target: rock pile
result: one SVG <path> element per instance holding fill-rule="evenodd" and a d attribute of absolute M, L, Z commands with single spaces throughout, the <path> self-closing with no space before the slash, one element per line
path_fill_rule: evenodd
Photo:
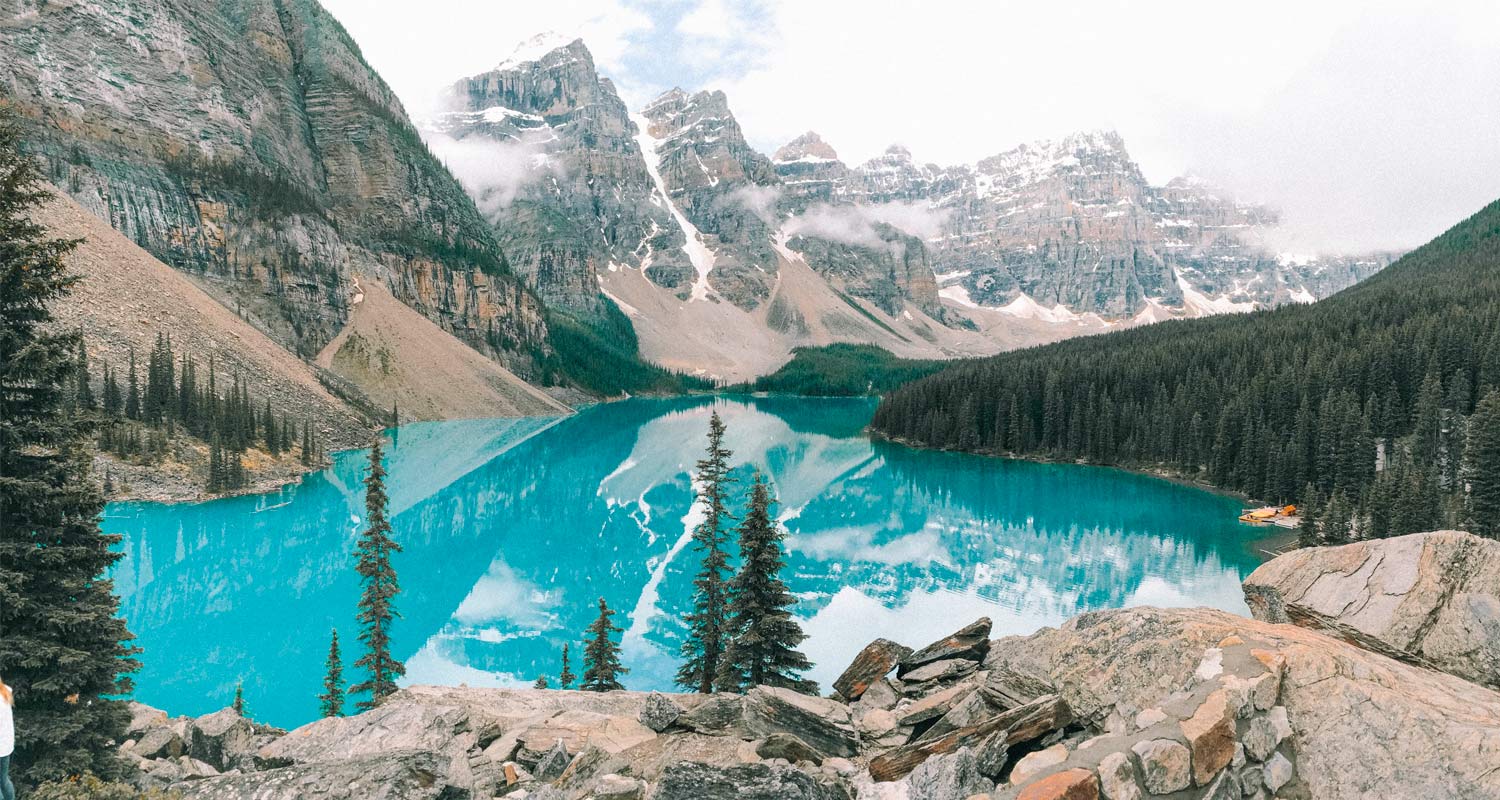
<path fill-rule="evenodd" d="M 282 798 L 522 798 L 548 800 L 1089 800 L 1443 797 L 1500 798 L 1500 694 L 1464 679 L 1298 626 L 1253 620 L 1206 609 L 1135 609 L 1088 613 L 1030 636 L 992 640 L 985 618 L 916 651 L 885 639 L 870 643 L 836 681 L 833 696 L 819 699 L 772 687 L 715 695 L 414 687 L 355 717 L 320 720 L 288 733 L 256 725 L 226 710 L 190 721 L 139 707 L 124 751 L 142 767 L 140 783 L 168 787 L 188 798 L 278 800 Z M 1408 558 L 1427 565 L 1449 533 L 1413 542 L 1393 541 L 1380 556 L 1389 571 Z M 1470 609 L 1496 596 L 1461 570 Z M 1339 580 L 1351 598 L 1369 598 L 1374 584 Z"/>

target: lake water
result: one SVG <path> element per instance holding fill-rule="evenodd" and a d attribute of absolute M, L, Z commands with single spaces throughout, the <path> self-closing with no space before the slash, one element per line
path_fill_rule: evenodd
<path fill-rule="evenodd" d="M 565 418 L 419 423 L 388 433 L 390 517 L 403 551 L 395 560 L 402 588 L 394 640 L 411 684 L 530 685 L 540 673 L 556 676 L 561 645 L 573 642 L 574 672 L 582 673 L 580 639 L 601 595 L 620 613 L 627 688 L 669 689 L 696 562 L 687 538 L 693 518 L 689 473 L 701 453 L 711 407 L 723 414 L 740 479 L 757 467 L 772 477 L 788 539 L 788 580 L 800 601 L 795 611 L 810 638 L 804 646 L 825 689 L 857 651 L 877 635 L 917 647 L 983 615 L 994 619 L 996 635 L 1029 632 L 1090 609 L 1135 605 L 1207 605 L 1245 613 L 1238 581 L 1256 565 L 1235 499 L 1117 470 L 1023 462 L 917 450 L 871 441 L 860 433 L 875 408 L 871 401 L 776 398 L 637 400 L 600 405 Z M 253 716 L 288 728 L 315 718 L 330 628 L 338 628 L 349 678 L 357 648 L 354 614 L 359 589 L 350 553 L 361 525 L 366 452 L 337 454 L 332 467 L 273 494 L 190 504 L 115 503 L 107 508 L 103 528 L 125 536 L 114 576 L 129 626 L 144 648 L 136 698 L 176 714 L 201 714 L 226 706 L 240 680 Z"/>

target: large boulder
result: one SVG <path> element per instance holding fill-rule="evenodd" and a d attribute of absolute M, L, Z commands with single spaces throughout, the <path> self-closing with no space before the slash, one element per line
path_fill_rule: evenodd
<path fill-rule="evenodd" d="M 320 800 L 432 800 L 467 797 L 466 790 L 451 786 L 444 779 L 444 767 L 436 753 L 417 751 L 393 751 L 376 756 L 302 764 L 257 772 L 195 779 L 173 784 L 170 788 L 186 800 L 301 800 L 314 797 Z"/>
<path fill-rule="evenodd" d="M 261 748 L 257 755 L 262 767 L 277 767 L 321 761 L 350 760 L 389 752 L 419 750 L 437 752 L 448 750 L 468 727 L 468 716 L 463 709 L 451 706 L 420 703 L 396 703 L 388 701 L 373 709 L 354 716 L 324 718 L 300 727 Z"/>
<path fill-rule="evenodd" d="M 952 798 L 966 798 L 978 794 L 987 794 L 995 788 L 995 783 L 982 774 L 976 756 L 970 748 L 963 748 L 954 753 L 928 759 L 913 770 L 908 779 L 910 800 L 948 800 Z"/>
<path fill-rule="evenodd" d="M 1500 688 L 1500 543 L 1461 532 L 1440 531 L 1331 547 L 1303 548 L 1278 557 L 1258 568 L 1244 583 L 1245 597 L 1255 617 L 1273 622 L 1289 622 L 1314 629 L 1398 659 L 1438 669 L 1495 688 Z"/>
<path fill-rule="evenodd" d="M 242 717 L 232 709 L 227 708 L 193 719 L 186 727 L 183 739 L 185 753 L 194 759 L 208 764 L 221 771 L 246 767 L 251 764 L 259 748 L 273 741 L 284 732 L 267 726 L 258 725 Z"/>
<path fill-rule="evenodd" d="M 1447 674 L 1398 661 L 1308 629 L 1256 621 L 1209 609 L 1142 608 L 1084 613 L 1058 628 L 996 641 L 986 664 L 1042 677 L 1056 687 L 1081 720 L 1108 731 L 1131 731 L 1138 717 L 1175 735 L 1197 733 L 1196 747 L 1216 762 L 1222 759 L 1218 706 L 1186 730 L 1151 713 L 1159 703 L 1219 668 L 1203 654 L 1240 638 L 1266 643 L 1254 653 L 1282 676 L 1270 693 L 1287 714 L 1270 716 L 1274 725 L 1288 724 L 1296 763 L 1274 753 L 1267 762 L 1266 779 L 1290 780 L 1291 768 L 1311 796 L 1357 800 L 1387 800 L 1393 797 L 1437 797 L 1475 800 L 1500 796 L 1500 693 Z M 1259 687 L 1246 684 L 1235 701 L 1241 710 L 1257 708 Z"/>
<path fill-rule="evenodd" d="M 682 762 L 666 768 L 651 800 L 836 800 L 837 794 L 805 772 L 791 767 L 762 764 L 750 764 L 722 767 L 693 762 Z"/>
<path fill-rule="evenodd" d="M 981 618 L 961 629 L 901 659 L 898 665 L 898 677 L 903 678 L 912 671 L 929 664 L 950 659 L 978 661 L 984 657 L 990 645 L 989 636 L 993 625 L 989 618 Z"/>
<path fill-rule="evenodd" d="M 124 749 L 139 757 L 146 759 L 155 759 L 162 758 L 175 759 L 185 754 L 186 748 L 183 739 L 172 729 L 164 725 L 150 728 L 141 733 L 138 738 Z"/>
<path fill-rule="evenodd" d="M 657 692 L 651 692 L 638 715 L 639 722 L 654 731 L 659 732 L 666 730 L 680 717 L 683 711 L 679 705 L 664 695 Z"/>
<path fill-rule="evenodd" d="M 847 701 L 852 702 L 859 699 L 872 685 L 886 676 L 905 658 L 913 652 L 910 648 L 884 638 L 878 638 L 865 647 L 833 683 L 833 688 Z"/>
<path fill-rule="evenodd" d="M 475 784 L 468 753 L 479 745 L 474 722 L 466 709 L 451 705 L 420 702 L 393 701 L 398 694 L 376 708 L 354 716 L 321 719 L 303 726 L 259 748 L 254 759 L 257 766 L 263 769 L 336 762 L 349 762 L 390 753 L 419 751 L 432 754 L 445 783 L 468 788 Z"/>
<path fill-rule="evenodd" d="M 849 707 L 832 700 L 801 694 L 790 689 L 760 686 L 752 689 L 745 695 L 745 725 L 757 734 L 790 733 L 821 753 L 832 756 L 850 757 L 858 754 L 859 738 Z"/>

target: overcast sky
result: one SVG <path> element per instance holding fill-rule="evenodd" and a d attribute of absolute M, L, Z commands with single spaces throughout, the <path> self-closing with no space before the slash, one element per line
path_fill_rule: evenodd
<path fill-rule="evenodd" d="M 545 30 L 582 38 L 634 109 L 667 88 L 722 88 L 752 144 L 766 152 L 807 129 L 817 130 L 851 164 L 901 142 L 920 160 L 946 164 L 970 162 L 1029 141 L 1086 129 L 1117 129 L 1151 181 L 1159 183 L 1193 169 L 1243 197 L 1270 202 L 1284 210 L 1284 249 L 1322 251 L 1414 246 L 1500 196 L 1500 2 L 1384 2 L 1380 0 L 1269 0 L 1236 4 L 1181 0 L 1142 2 L 803 0 L 405 0 L 323 0 L 406 104 L 416 112 L 446 83 L 494 67 L 521 41 Z"/>

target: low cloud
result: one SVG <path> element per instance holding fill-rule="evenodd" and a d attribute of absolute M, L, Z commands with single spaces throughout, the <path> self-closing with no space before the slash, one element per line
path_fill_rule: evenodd
<path fill-rule="evenodd" d="M 817 204 L 790 219 L 782 229 L 789 235 L 808 235 L 852 245 L 877 248 L 887 245 L 875 228 L 876 223 L 884 223 L 910 235 L 926 240 L 938 236 L 949 212 L 932 208 L 922 203 L 895 202 L 891 203 L 844 205 Z"/>
<path fill-rule="evenodd" d="M 782 193 L 780 187 L 749 184 L 733 191 L 729 196 L 774 229 L 777 224 L 779 216 L 777 209 Z"/>
<path fill-rule="evenodd" d="M 478 136 L 457 139 L 442 133 L 427 133 L 427 145 L 457 178 L 485 216 L 491 218 L 509 207 L 525 186 L 550 175 L 559 175 L 559 166 L 548 157 L 542 144 L 533 136 L 519 140 L 502 142 Z"/>

